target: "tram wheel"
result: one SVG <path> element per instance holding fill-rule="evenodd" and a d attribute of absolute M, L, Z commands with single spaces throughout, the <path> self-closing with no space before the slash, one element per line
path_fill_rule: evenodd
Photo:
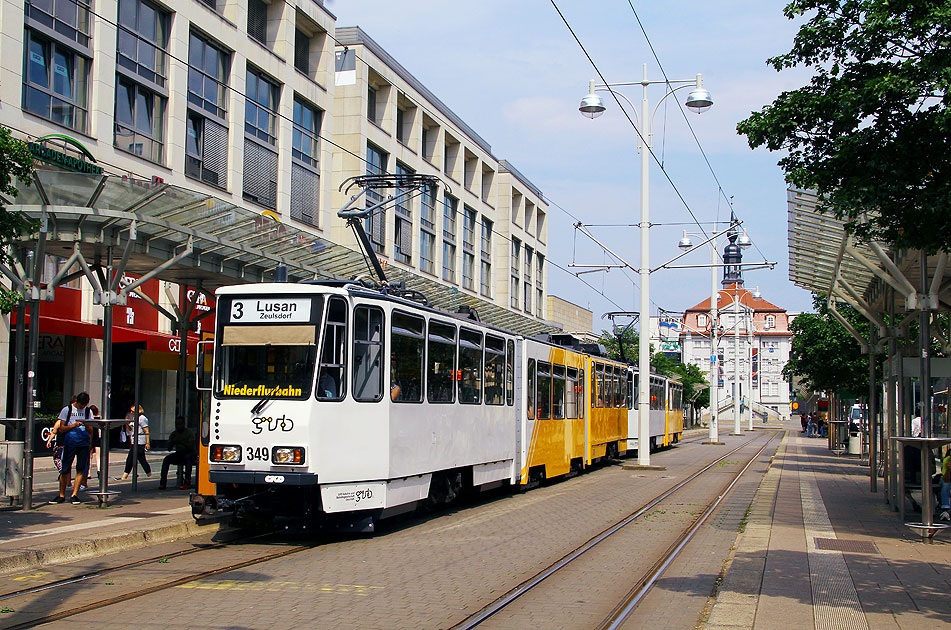
<path fill-rule="evenodd" d="M 441 506 L 450 504 L 460 495 L 463 489 L 463 480 L 461 471 L 455 470 L 448 471 L 440 471 L 433 473 L 430 485 L 428 503 L 432 506 Z"/>

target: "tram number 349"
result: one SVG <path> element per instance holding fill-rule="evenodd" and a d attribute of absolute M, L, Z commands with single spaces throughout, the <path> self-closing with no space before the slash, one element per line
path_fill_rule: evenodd
<path fill-rule="evenodd" d="M 247 458 L 249 461 L 260 460 L 267 461 L 269 458 L 269 449 L 265 447 L 256 448 L 248 446 L 247 449 Z"/>

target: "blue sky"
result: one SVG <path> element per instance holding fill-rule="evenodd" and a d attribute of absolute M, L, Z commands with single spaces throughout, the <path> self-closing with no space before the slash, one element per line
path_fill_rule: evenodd
<path fill-rule="evenodd" d="M 602 251 L 573 228 L 576 217 L 584 223 L 611 225 L 590 230 L 635 267 L 640 260 L 638 228 L 620 226 L 640 221 L 640 162 L 635 131 L 606 93 L 607 112 L 591 121 L 576 110 L 596 72 L 549 0 L 398 0 L 324 0 L 340 26 L 359 26 L 492 145 L 495 157 L 508 160 L 542 190 L 549 201 L 549 261 L 566 268 L 572 262 L 591 264 L 607 261 Z M 735 124 L 785 90 L 795 89 L 808 81 L 808 71 L 795 70 L 778 73 L 766 65 L 766 58 L 787 52 L 799 24 L 782 16 L 783 2 L 740 0 L 662 2 L 554 0 L 608 82 L 640 81 L 647 61 L 649 80 L 664 78 L 652 54 L 657 55 L 669 79 L 689 79 L 701 71 L 716 104 L 706 114 L 686 113 L 713 169 L 712 174 L 673 98 L 685 99 L 686 89 L 665 100 L 653 120 L 653 148 L 684 202 L 654 162 L 651 167 L 651 266 L 658 266 L 676 255 L 684 226 L 670 224 L 692 221 L 686 205 L 701 222 L 729 219 L 728 197 L 755 245 L 745 252 L 744 262 L 775 260 L 777 269 L 746 272 L 746 287 L 759 286 L 764 298 L 790 311 L 811 310 L 811 296 L 788 281 L 786 186 L 777 162 L 781 155 L 752 149 L 735 131 Z M 615 271 L 582 275 L 591 288 L 573 275 L 549 265 L 548 292 L 594 310 L 596 330 L 608 325 L 600 316 L 604 311 L 639 309 L 636 273 Z M 682 311 L 710 296 L 710 270 L 661 270 L 651 276 L 652 310 Z M 704 249 L 679 262 L 706 264 L 710 256 Z M 663 86 L 653 86 L 648 93 L 652 109 L 665 92 Z M 639 105 L 641 86 L 622 88 L 623 94 Z M 636 21 L 632 3 L 648 35 L 649 43 Z"/>

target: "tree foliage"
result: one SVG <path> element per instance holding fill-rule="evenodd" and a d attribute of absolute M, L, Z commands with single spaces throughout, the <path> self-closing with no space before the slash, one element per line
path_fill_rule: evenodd
<path fill-rule="evenodd" d="M 737 125 L 738 132 L 747 136 L 750 146 L 789 152 L 779 162 L 790 185 L 818 191 L 821 207 L 846 220 L 847 229 L 864 239 L 876 239 L 902 246 L 933 251 L 951 248 L 951 154 L 946 147 L 951 133 L 948 86 L 951 81 L 951 2 L 941 0 L 793 0 L 783 10 L 789 20 L 809 16 L 796 35 L 791 50 L 766 62 L 778 71 L 802 65 L 815 71 L 810 84 L 782 95 Z"/>
<path fill-rule="evenodd" d="M 17 178 L 27 184 L 32 181 L 33 171 L 33 158 L 25 143 L 14 138 L 7 128 L 0 126 L 0 194 L 8 198 L 15 198 L 18 194 L 16 183 Z M 12 257 L 11 244 L 21 233 L 34 229 L 34 224 L 18 212 L 9 212 L 2 202 L 3 197 L 0 197 L 0 259 L 9 264 Z M 0 287 L 0 312 L 9 313 L 21 299 L 17 293 Z"/>
<path fill-rule="evenodd" d="M 815 392 L 847 392 L 860 397 L 868 391 L 868 357 L 862 353 L 859 342 L 830 314 L 827 299 L 814 293 L 813 302 L 817 313 L 805 313 L 796 317 L 790 326 L 792 337 L 790 357 L 783 371 L 784 378 L 791 381 L 794 376 L 800 377 L 804 386 Z M 869 325 L 862 315 L 848 305 L 837 305 L 836 310 L 861 334 L 867 337 Z"/>

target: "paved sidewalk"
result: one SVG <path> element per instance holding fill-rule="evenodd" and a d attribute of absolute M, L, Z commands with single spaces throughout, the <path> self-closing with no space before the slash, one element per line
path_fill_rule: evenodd
<path fill-rule="evenodd" d="M 898 514 L 885 505 L 883 493 L 870 493 L 867 469 L 855 458 L 834 455 L 828 450 L 826 440 L 805 438 L 793 421 L 787 423 L 788 433 L 754 499 L 745 531 L 739 536 L 734 557 L 721 585 L 706 628 L 712 630 L 777 627 L 826 629 L 933 628 L 951 626 L 951 536 L 939 534 L 932 543 L 923 542 L 919 536 L 899 521 Z"/>
<path fill-rule="evenodd" d="M 54 483 L 34 485 L 34 509 L 28 512 L 12 508 L 0 508 L 0 575 L 132 549 L 207 532 L 220 527 L 221 523 L 195 524 L 188 501 L 189 489 L 158 490 L 159 471 L 153 462 L 152 478 L 140 475 L 137 492 L 133 492 L 131 481 L 110 481 L 109 489 L 119 491 L 120 495 L 104 508 L 99 508 L 95 499 L 83 492 L 79 495 L 86 501 L 79 506 L 69 503 L 55 504 L 48 503 L 59 494 Z M 121 467 L 110 466 L 113 474 L 121 474 Z M 170 472 L 170 483 L 175 483 L 174 468 Z M 161 453 L 155 455 L 160 468 Z"/>

